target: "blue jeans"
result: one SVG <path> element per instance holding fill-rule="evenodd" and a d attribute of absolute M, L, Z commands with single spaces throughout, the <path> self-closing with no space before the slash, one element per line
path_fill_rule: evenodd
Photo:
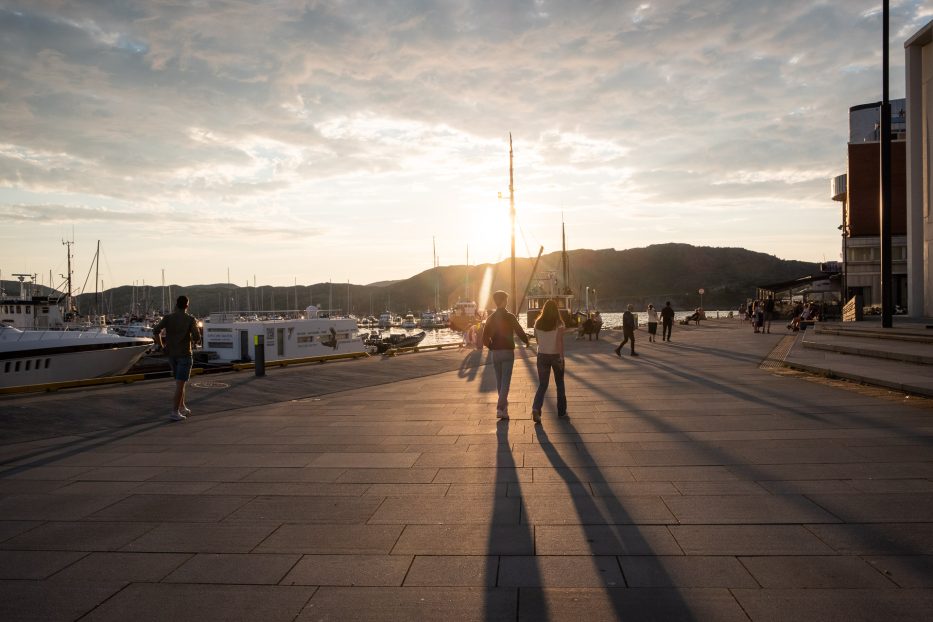
<path fill-rule="evenodd" d="M 508 398 L 514 362 L 514 350 L 510 349 L 506 350 L 492 350 L 492 355 L 496 379 L 496 383 L 498 395 L 497 410 L 505 410 L 508 406 Z"/>
<path fill-rule="evenodd" d="M 541 411 L 545 394 L 549 385 L 550 375 L 552 368 L 557 389 L 557 406 L 558 414 L 562 416 L 567 413 L 567 403 L 564 380 L 564 368 L 559 354 L 539 354 L 537 356 L 537 366 L 539 385 L 535 395 L 532 408 L 536 411 Z"/>

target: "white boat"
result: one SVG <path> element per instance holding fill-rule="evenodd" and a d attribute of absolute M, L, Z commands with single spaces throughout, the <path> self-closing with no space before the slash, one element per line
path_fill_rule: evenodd
<path fill-rule="evenodd" d="M 433 330 L 435 327 L 435 313 L 432 311 L 425 311 L 422 312 L 419 320 L 419 324 L 422 329 L 427 330 Z"/>
<path fill-rule="evenodd" d="M 390 311 L 386 311 L 379 315 L 378 324 L 378 328 L 391 328 L 392 324 L 393 317 Z"/>
<path fill-rule="evenodd" d="M 233 311 L 212 313 L 203 323 L 202 334 L 203 350 L 208 353 L 211 363 L 249 362 L 253 360 L 256 337 L 262 335 L 264 339 L 264 357 L 266 362 L 338 354 L 365 352 L 364 345 L 359 335 L 357 321 L 352 318 L 335 317 L 312 306 L 303 311 L 277 311 L 268 313 L 269 319 L 251 318 L 244 312 Z"/>
<path fill-rule="evenodd" d="M 476 302 L 472 301 L 458 301 L 455 306 L 449 313 L 449 325 L 451 329 L 462 332 L 466 331 L 469 327 L 481 321 L 481 318 L 478 312 L 478 306 Z"/>
<path fill-rule="evenodd" d="M 153 340 L 148 338 L 130 338 L 112 334 L 102 330 L 73 331 L 67 330 L 21 330 L 10 326 L 0 325 L 0 388 L 87 379 L 124 374 L 152 347 Z"/>
<path fill-rule="evenodd" d="M 412 329 L 417 328 L 417 323 L 414 317 L 413 313 L 409 312 L 405 316 L 401 323 L 401 328 L 406 329 Z"/>

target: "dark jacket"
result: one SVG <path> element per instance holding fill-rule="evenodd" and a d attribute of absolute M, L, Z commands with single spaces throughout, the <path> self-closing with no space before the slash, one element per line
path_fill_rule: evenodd
<path fill-rule="evenodd" d="M 514 334 L 517 334 L 522 341 L 527 345 L 530 340 L 520 325 L 515 316 L 504 308 L 499 308 L 487 319 L 483 333 L 482 344 L 492 350 L 511 350 L 515 348 Z"/>
<path fill-rule="evenodd" d="M 661 309 L 660 314 L 662 322 L 669 323 L 673 321 L 674 317 L 674 311 L 672 307 L 666 305 L 666 306 Z"/>
<path fill-rule="evenodd" d="M 158 335 L 164 328 L 166 333 L 163 343 L 166 354 L 171 357 L 187 356 L 192 354 L 192 345 L 199 343 L 201 339 L 196 319 L 185 311 L 177 308 L 176 311 L 163 317 L 153 328 L 153 334 Z"/>
<path fill-rule="evenodd" d="M 635 330 L 635 317 L 633 313 L 627 310 L 623 313 L 622 320 L 622 325 L 624 330 Z"/>

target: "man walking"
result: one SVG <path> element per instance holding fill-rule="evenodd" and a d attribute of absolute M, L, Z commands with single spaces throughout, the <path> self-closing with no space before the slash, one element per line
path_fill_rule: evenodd
<path fill-rule="evenodd" d="M 674 319 L 674 310 L 672 309 L 670 301 L 667 301 L 665 306 L 660 312 L 662 323 L 662 341 L 671 341 L 671 336 Z"/>
<path fill-rule="evenodd" d="M 153 329 L 154 338 L 157 345 L 163 348 L 167 354 L 172 375 L 176 382 L 172 412 L 169 418 L 173 421 L 184 421 L 191 412 L 185 404 L 185 388 L 190 376 L 193 364 L 192 345 L 200 343 L 200 335 L 195 318 L 187 313 L 189 302 L 188 297 L 183 295 L 178 297 L 175 311 L 162 318 Z M 161 336 L 164 328 L 165 339 Z"/>
<path fill-rule="evenodd" d="M 497 410 L 497 419 L 508 419 L 508 397 L 514 361 L 514 351 L 515 347 L 514 334 L 518 336 L 528 346 L 529 339 L 516 318 L 506 307 L 509 297 L 506 292 L 499 290 L 492 295 L 497 308 L 495 312 L 487 319 L 482 338 L 482 344 L 491 350 L 496 379 L 498 395 Z"/>
<path fill-rule="evenodd" d="M 634 333 L 636 322 L 635 316 L 632 312 L 634 308 L 633 304 L 629 304 L 626 311 L 623 314 L 623 333 L 624 339 L 614 350 L 617 356 L 621 359 L 621 350 L 627 342 L 631 341 L 631 356 L 639 356 L 635 351 L 635 335 Z"/>
<path fill-rule="evenodd" d="M 771 323 L 773 319 L 775 312 L 775 301 L 772 293 L 765 302 L 765 317 L 764 319 L 766 323 L 767 333 L 770 333 Z"/>

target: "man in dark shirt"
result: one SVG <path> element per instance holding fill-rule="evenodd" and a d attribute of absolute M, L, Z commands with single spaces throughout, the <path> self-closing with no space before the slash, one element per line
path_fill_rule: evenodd
<path fill-rule="evenodd" d="M 625 344 L 630 341 L 631 356 L 639 356 L 635 351 L 635 336 L 634 332 L 636 323 L 635 317 L 633 313 L 634 306 L 630 303 L 623 315 L 623 333 L 624 339 L 614 350 L 617 356 L 621 359 L 621 351 Z"/>
<path fill-rule="evenodd" d="M 665 306 L 660 312 L 662 323 L 662 341 L 670 341 L 671 339 L 672 328 L 674 320 L 674 310 L 672 309 L 670 301 L 667 301 Z"/>
<path fill-rule="evenodd" d="M 492 295 L 497 308 L 495 312 L 487 319 L 483 333 L 482 344 L 491 350 L 495 372 L 498 395 L 497 410 L 497 419 L 508 419 L 508 397 L 514 360 L 514 351 L 515 347 L 514 334 L 518 336 L 528 346 L 529 339 L 516 318 L 506 307 L 509 297 L 506 292 L 499 290 Z"/>
<path fill-rule="evenodd" d="M 165 350 L 176 386 L 173 402 L 173 409 L 169 419 L 182 422 L 192 412 L 185 406 L 185 390 L 193 364 L 192 345 L 200 342 L 200 334 L 196 319 L 187 313 L 189 299 L 183 295 L 178 297 L 176 310 L 162 318 L 153 328 L 155 343 Z M 163 340 L 162 334 L 163 328 L 166 334 Z"/>

